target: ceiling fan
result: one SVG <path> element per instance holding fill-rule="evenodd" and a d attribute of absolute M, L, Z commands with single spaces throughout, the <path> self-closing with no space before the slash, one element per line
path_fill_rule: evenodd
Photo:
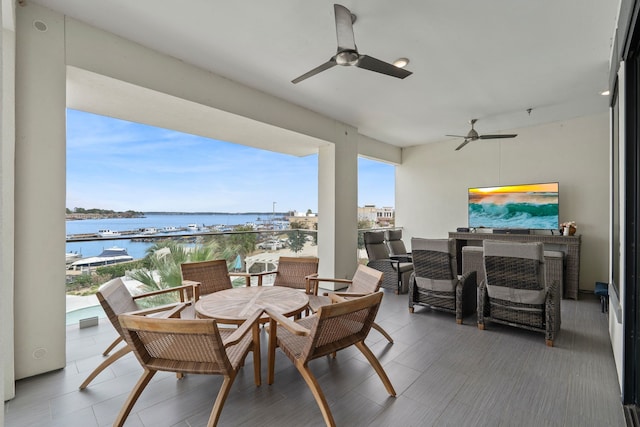
<path fill-rule="evenodd" d="M 458 135 L 447 135 L 445 136 L 464 138 L 464 142 L 458 146 L 455 150 L 459 150 L 467 144 L 472 141 L 480 139 L 496 139 L 513 138 L 517 136 L 517 134 L 495 134 L 479 135 L 477 131 L 473 128 L 478 119 L 473 119 L 469 122 L 471 125 L 471 129 L 466 136 Z"/>
<path fill-rule="evenodd" d="M 338 65 L 347 66 L 354 66 L 368 70 L 403 79 L 413 73 L 411 72 L 367 55 L 359 55 L 355 42 L 353 30 L 353 24 L 357 17 L 349 11 L 346 7 L 338 4 L 334 4 L 335 19 L 337 39 L 337 53 L 323 64 L 292 80 L 294 84 L 298 83 L 321 72 Z"/>

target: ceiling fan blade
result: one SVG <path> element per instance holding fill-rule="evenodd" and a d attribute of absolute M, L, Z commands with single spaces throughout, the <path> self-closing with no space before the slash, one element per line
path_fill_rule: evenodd
<path fill-rule="evenodd" d="M 321 72 L 331 68 L 336 65 L 335 57 L 332 57 L 331 59 L 323 64 L 292 80 L 292 83 L 295 84 L 300 82 Z"/>
<path fill-rule="evenodd" d="M 496 139 L 513 138 L 517 136 L 517 134 L 496 134 L 492 135 L 481 135 L 480 134 L 479 139 Z"/>
<path fill-rule="evenodd" d="M 345 7 L 338 4 L 334 4 L 335 19 L 337 40 L 338 48 L 338 52 L 349 50 L 356 51 L 355 41 L 353 29 L 353 20 L 351 12 Z"/>
<path fill-rule="evenodd" d="M 444 135 L 448 137 L 452 137 L 465 138 L 466 140 L 466 135 L 454 135 L 446 134 L 448 135 Z"/>
<path fill-rule="evenodd" d="M 456 151 L 460 150 L 461 149 L 471 141 L 472 140 L 468 139 L 465 138 L 464 142 L 459 145 L 455 150 Z"/>
<path fill-rule="evenodd" d="M 366 55 L 360 55 L 358 61 L 355 65 L 360 68 L 366 69 L 372 71 L 399 78 L 403 79 L 412 74 L 410 71 L 397 67 L 396 66 Z"/>

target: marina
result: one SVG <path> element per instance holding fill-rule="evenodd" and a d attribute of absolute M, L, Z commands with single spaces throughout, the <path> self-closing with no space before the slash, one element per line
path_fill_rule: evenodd
<path fill-rule="evenodd" d="M 237 226 L 246 226 L 256 230 L 280 230 L 288 228 L 288 222 L 284 218 L 285 213 L 248 213 L 184 214 L 180 213 L 170 214 L 147 214 L 143 217 L 125 218 L 112 218 L 77 220 L 66 220 L 66 254 L 76 254 L 82 257 L 96 256 L 109 247 L 116 246 L 124 248 L 133 259 L 141 259 L 146 255 L 146 251 L 158 237 L 165 236 L 169 237 L 184 234 L 210 232 L 225 232 L 230 231 Z"/>

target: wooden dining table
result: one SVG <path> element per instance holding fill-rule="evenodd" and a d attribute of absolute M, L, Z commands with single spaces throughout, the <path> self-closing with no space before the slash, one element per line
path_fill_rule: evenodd
<path fill-rule="evenodd" d="M 195 310 L 199 318 L 210 318 L 224 324 L 241 324 L 258 309 L 268 307 L 288 317 L 299 315 L 307 308 L 309 300 L 306 294 L 300 290 L 277 286 L 254 286 L 252 287 L 241 287 L 229 289 L 202 296 L 195 304 Z M 253 353 L 254 369 L 260 373 L 260 348 L 259 325 L 257 323 L 253 330 L 254 351 Z M 264 313 L 259 323 L 266 323 L 270 318 Z"/>

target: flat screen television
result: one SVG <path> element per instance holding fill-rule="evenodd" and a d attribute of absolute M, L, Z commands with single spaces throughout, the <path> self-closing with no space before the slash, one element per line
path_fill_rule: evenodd
<path fill-rule="evenodd" d="M 538 229 L 559 230 L 559 186 L 558 182 L 546 183 L 474 188 L 468 188 L 468 219 L 470 228 L 515 229 Z"/>

